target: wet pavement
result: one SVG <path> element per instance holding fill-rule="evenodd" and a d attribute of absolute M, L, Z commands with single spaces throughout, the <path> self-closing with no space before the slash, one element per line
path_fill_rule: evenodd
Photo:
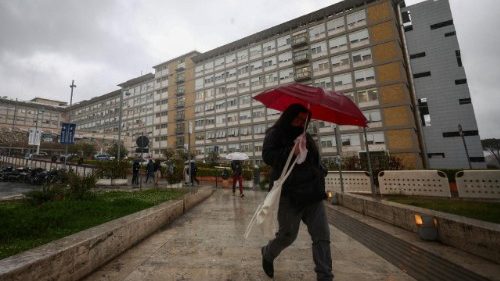
<path fill-rule="evenodd" d="M 160 280 L 270 280 L 261 269 L 260 247 L 266 243 L 270 237 L 263 237 L 254 231 L 246 241 L 243 237 L 246 227 L 258 204 L 262 202 L 267 193 L 248 191 L 243 199 L 233 196 L 230 190 L 218 189 L 212 196 L 177 220 L 157 232 L 102 267 L 84 280 L 88 281 L 101 280 L 123 280 L 127 281 Z M 330 224 L 331 234 L 331 244 L 335 280 L 416 280 L 365 246 Z M 297 240 L 275 260 L 275 280 L 316 280 L 312 258 L 311 241 L 305 226 L 302 224 Z"/>
<path fill-rule="evenodd" d="M 23 183 L 11 182 L 0 182 L 0 200 L 4 200 L 8 199 L 15 198 L 22 196 L 23 193 L 40 188 L 40 186 L 32 185 Z"/>

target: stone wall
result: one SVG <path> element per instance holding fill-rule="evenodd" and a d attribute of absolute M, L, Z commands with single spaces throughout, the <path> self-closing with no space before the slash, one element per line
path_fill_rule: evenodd
<path fill-rule="evenodd" d="M 61 281 L 78 280 L 82 278 L 142 240 L 163 226 L 170 223 L 194 206 L 208 197 L 213 193 L 214 189 L 210 188 L 200 188 L 185 195 L 181 200 L 170 201 L 159 205 L 94 227 L 41 246 L 31 250 L 0 260 L 0 280 L 4 281 L 25 280 L 35 280 L 39 281 L 50 280 L 57 280 Z"/>
<path fill-rule="evenodd" d="M 352 210 L 413 232 L 417 233 L 417 227 L 415 223 L 415 214 L 426 215 L 432 216 L 437 219 L 438 238 L 440 242 L 494 262 L 500 264 L 500 224 L 491 223 L 468 218 L 456 215 L 386 201 L 365 196 L 343 193 L 345 194 L 338 194 L 339 204 Z"/>

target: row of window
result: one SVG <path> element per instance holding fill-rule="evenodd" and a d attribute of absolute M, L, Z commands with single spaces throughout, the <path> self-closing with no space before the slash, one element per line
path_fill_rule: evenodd
<path fill-rule="evenodd" d="M 290 48 L 291 38 L 289 34 L 276 39 L 270 40 L 261 44 L 221 57 L 217 58 L 202 65 L 197 66 L 195 70 L 198 76 L 203 73 L 207 74 L 213 71 L 217 71 L 226 67 L 234 65 L 264 56 L 270 55 L 278 51 L 282 51 Z M 366 13 L 364 9 L 356 12 L 330 20 L 325 23 L 321 23 L 308 29 L 307 32 L 311 41 L 317 40 L 344 32 L 347 30 L 351 30 L 366 25 Z"/>
<path fill-rule="evenodd" d="M 364 29 L 351 34 L 333 38 L 328 41 L 321 42 L 311 45 L 310 50 L 300 50 L 293 52 L 286 52 L 276 56 L 268 57 L 262 60 L 258 60 L 245 65 L 224 70 L 204 76 L 200 73 L 196 74 L 195 88 L 198 89 L 216 84 L 234 80 L 241 77 L 245 77 L 263 72 L 272 70 L 279 67 L 285 67 L 291 65 L 293 61 L 309 59 L 309 55 L 314 59 L 329 55 L 333 55 L 348 50 L 348 37 L 351 48 L 357 48 L 369 44 L 368 33 L 368 29 Z M 371 52 L 369 48 L 364 50 L 355 51 L 351 54 L 345 54 L 332 58 L 332 65 L 340 64 L 346 58 L 352 57 L 353 64 L 361 65 L 366 64 L 367 59 L 371 61 Z"/>

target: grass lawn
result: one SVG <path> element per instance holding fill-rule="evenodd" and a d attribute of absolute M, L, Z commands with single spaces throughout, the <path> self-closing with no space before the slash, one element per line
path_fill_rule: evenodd
<path fill-rule="evenodd" d="M 495 223 L 500 224 L 500 202 L 494 202 L 465 200 L 452 198 L 451 199 L 443 198 L 434 198 L 410 196 L 389 195 L 391 196 L 384 195 L 383 199 L 390 201 L 434 210 L 442 212 L 454 214 L 462 216 Z"/>
<path fill-rule="evenodd" d="M 186 192 L 183 190 L 151 190 L 132 192 L 116 191 L 104 193 L 97 193 L 93 200 L 64 200 L 48 202 L 38 206 L 33 206 L 23 201 L 0 203 L 0 259 L 4 258 L 58 239 L 120 217 L 148 208 L 163 202 L 181 197 Z"/>

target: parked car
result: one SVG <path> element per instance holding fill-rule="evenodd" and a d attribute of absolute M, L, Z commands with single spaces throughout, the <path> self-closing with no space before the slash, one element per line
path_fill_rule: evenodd
<path fill-rule="evenodd" d="M 100 160 L 104 161 L 106 160 L 110 160 L 110 156 L 107 154 L 96 154 L 95 156 L 94 154 L 94 159 L 96 160 Z"/>

